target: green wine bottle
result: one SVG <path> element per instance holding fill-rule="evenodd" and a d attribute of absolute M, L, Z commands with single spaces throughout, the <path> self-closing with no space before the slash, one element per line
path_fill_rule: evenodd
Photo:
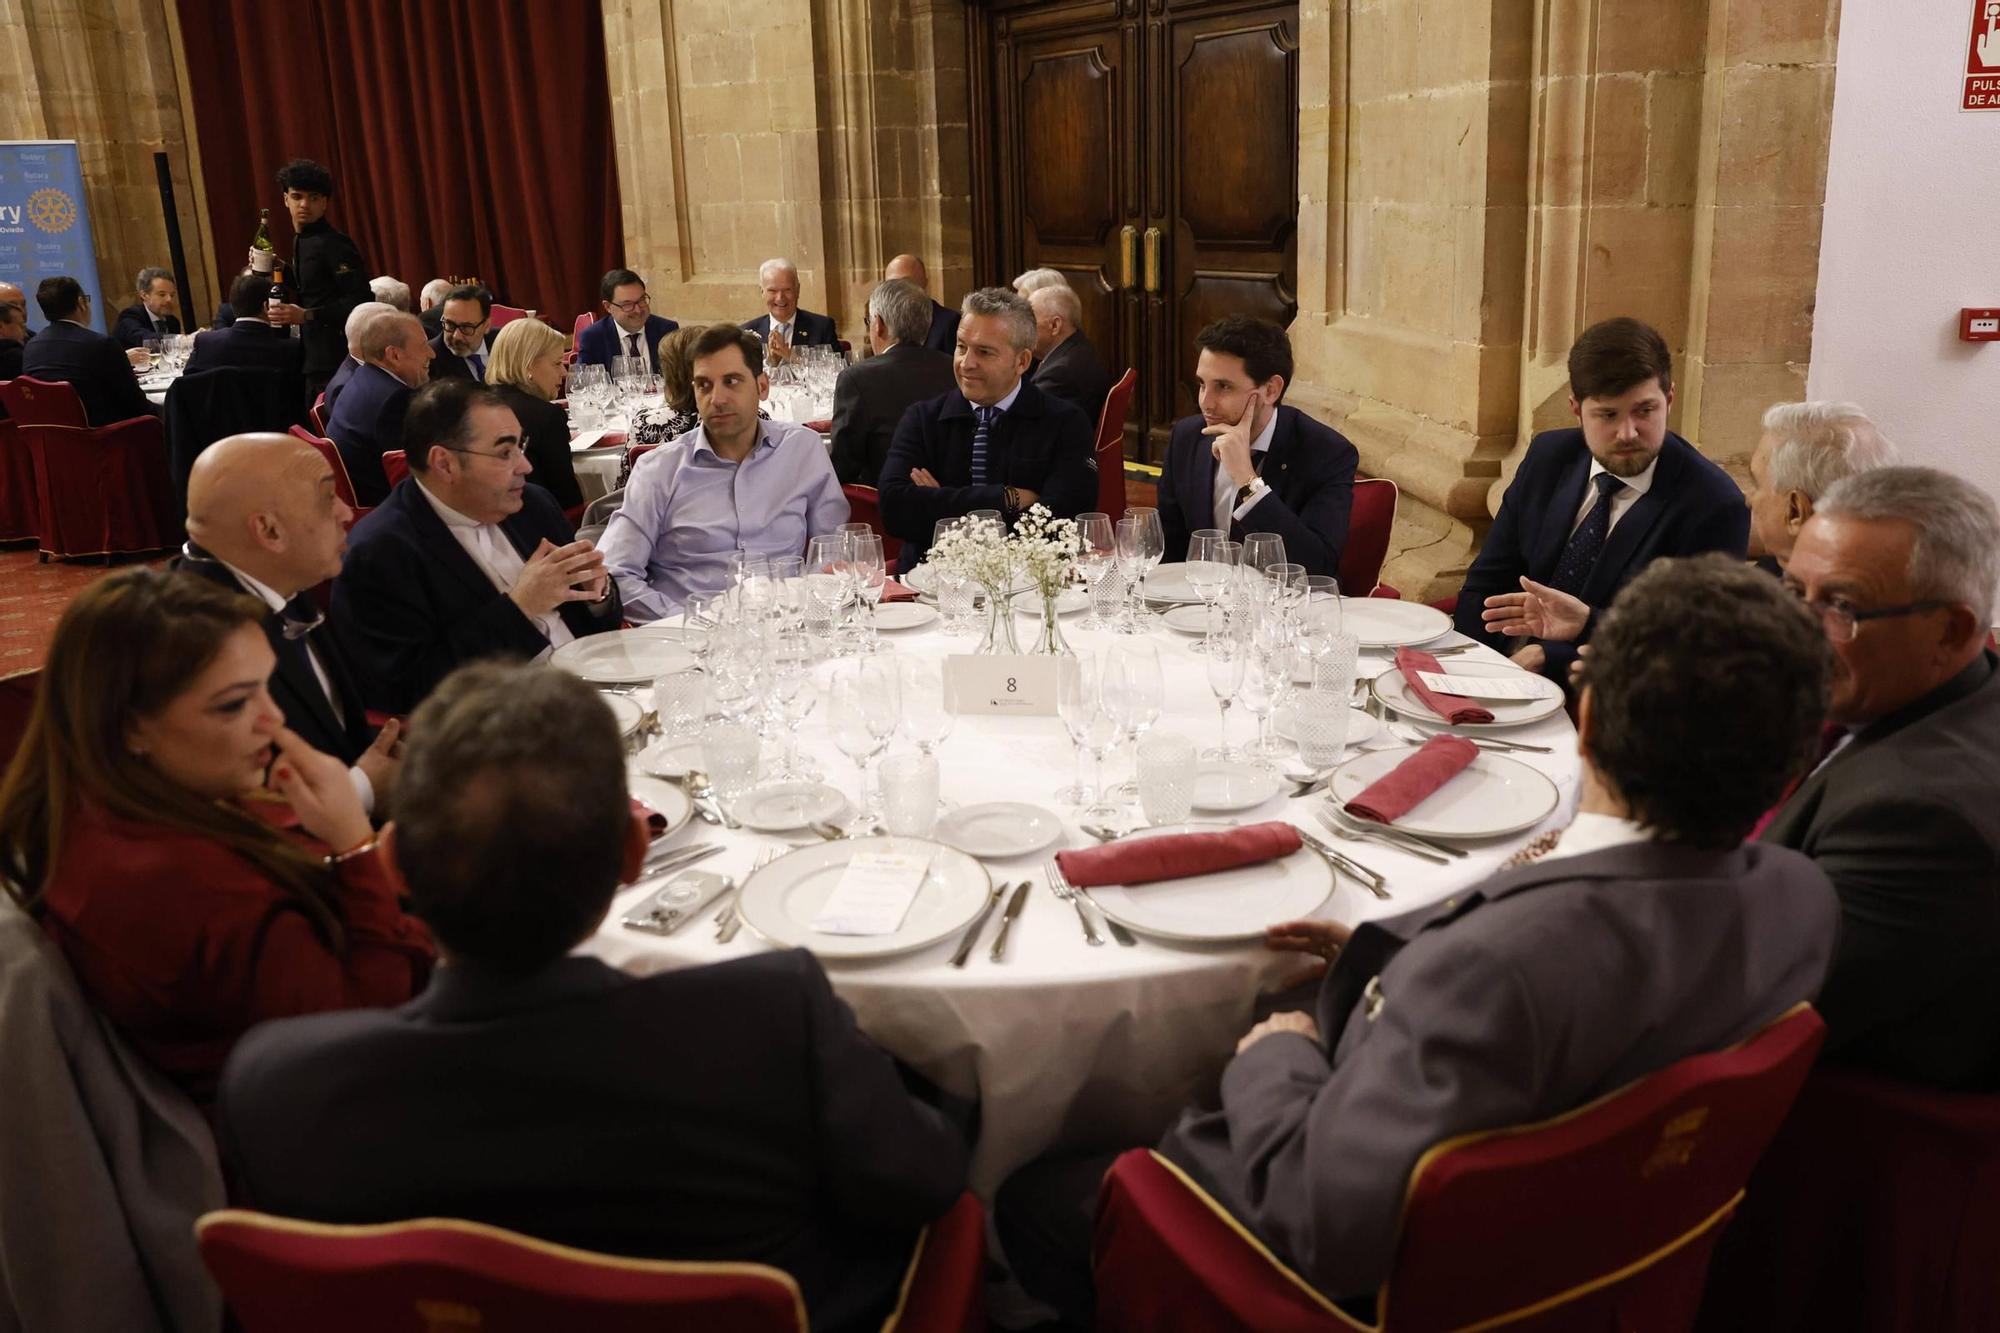
<path fill-rule="evenodd" d="M 260 220 L 250 246 L 250 265 L 256 272 L 268 274 L 272 272 L 276 261 L 276 256 L 268 228 L 269 209 L 260 209 Z"/>

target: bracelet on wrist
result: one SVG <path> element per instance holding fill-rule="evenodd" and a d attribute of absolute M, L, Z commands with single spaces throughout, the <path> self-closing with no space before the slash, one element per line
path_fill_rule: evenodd
<path fill-rule="evenodd" d="M 374 851 L 378 845 L 378 837 L 371 835 L 343 852 L 330 853 L 323 858 L 327 867 L 334 867 Z"/>

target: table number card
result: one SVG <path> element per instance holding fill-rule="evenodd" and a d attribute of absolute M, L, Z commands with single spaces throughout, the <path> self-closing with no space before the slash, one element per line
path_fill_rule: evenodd
<path fill-rule="evenodd" d="M 958 715 L 1056 716 L 1061 659 L 1051 655 L 954 655 L 947 658 L 945 667 L 948 696 L 956 702 L 954 710 Z"/>

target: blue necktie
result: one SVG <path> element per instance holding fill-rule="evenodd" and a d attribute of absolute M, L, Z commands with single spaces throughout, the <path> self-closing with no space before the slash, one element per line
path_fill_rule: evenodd
<path fill-rule="evenodd" d="M 474 380 L 483 383 L 484 371 L 484 356 L 476 353 L 468 358 L 468 364 Z"/>
<path fill-rule="evenodd" d="M 988 478 L 989 429 L 999 411 L 997 407 L 979 406 L 974 409 L 977 422 L 972 442 L 971 483 L 975 485 L 987 483 Z"/>
<path fill-rule="evenodd" d="M 1593 479 L 1599 498 L 1570 537 L 1553 576 L 1548 581 L 1548 585 L 1561 591 L 1579 596 L 1604 548 L 1608 535 L 1614 496 L 1626 485 L 1619 477 L 1605 471 Z"/>

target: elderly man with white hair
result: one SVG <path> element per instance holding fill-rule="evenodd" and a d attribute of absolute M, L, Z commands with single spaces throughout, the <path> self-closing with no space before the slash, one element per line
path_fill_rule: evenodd
<path fill-rule="evenodd" d="M 328 420 L 328 433 L 340 451 L 359 507 L 379 506 L 391 490 L 381 459 L 384 451 L 404 449 L 403 423 L 413 392 L 427 382 L 434 353 L 415 316 L 389 309 L 368 318 L 359 331 L 358 350 L 366 363 L 354 376 Z"/>
<path fill-rule="evenodd" d="M 1113 380 L 1088 336 L 1081 330 L 1082 308 L 1079 296 L 1066 284 L 1035 289 L 1027 296 L 1035 318 L 1037 366 L 1031 378 L 1037 389 L 1072 403 L 1095 425 L 1100 418 Z"/>
<path fill-rule="evenodd" d="M 371 293 L 375 301 L 387 304 L 402 312 L 413 312 L 412 295 L 409 284 L 390 275 L 380 275 L 370 280 Z"/>
<path fill-rule="evenodd" d="M 358 304 L 352 311 L 345 322 L 344 333 L 347 340 L 348 354 L 329 381 L 323 395 L 322 421 L 331 421 L 339 394 L 366 362 L 360 350 L 360 332 L 372 317 L 384 313 L 396 313 L 395 308 L 385 302 L 369 301 Z"/>
<path fill-rule="evenodd" d="M 766 314 L 743 323 L 742 327 L 758 335 L 764 342 L 766 364 L 773 364 L 789 359 L 794 348 L 806 346 L 835 346 L 839 341 L 836 327 L 831 317 L 799 308 L 800 282 L 796 265 L 787 258 L 773 258 L 764 262 L 759 268 L 759 283 Z"/>
<path fill-rule="evenodd" d="M 2000 1086 L 2000 843 L 2000 664 L 1987 644 L 2000 565 L 2000 512 L 1985 491 L 1960 477 L 1925 467 L 1879 467 L 1847 477 L 1819 496 L 1786 560 L 1783 582 L 1818 615 L 1835 657 L 1824 757 L 1773 815 L 1761 838 L 1810 855 L 1833 882 L 1842 907 L 1842 928 L 1831 974 L 1815 1003 L 1828 1025 L 1824 1059 L 1932 1087 L 1993 1092 Z"/>

